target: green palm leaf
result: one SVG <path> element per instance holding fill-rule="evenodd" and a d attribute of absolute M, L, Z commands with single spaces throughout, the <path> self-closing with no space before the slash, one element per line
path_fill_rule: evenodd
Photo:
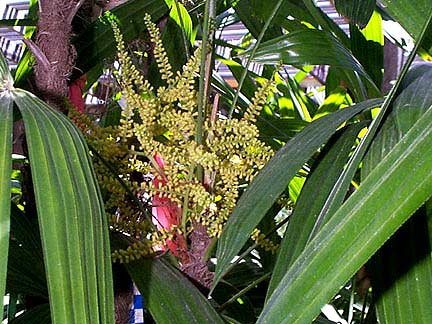
<path fill-rule="evenodd" d="M 80 133 L 67 119 L 30 93 L 16 88 L 10 93 L 21 113 L 25 124 L 33 182 L 46 270 L 52 319 L 53 323 L 113 323 L 113 295 L 108 227 L 99 191 L 88 155 L 88 150 Z"/>
<path fill-rule="evenodd" d="M 364 110 L 378 106 L 383 101 L 376 99 L 364 102 L 323 117 L 315 121 L 306 127 L 283 147 L 276 154 L 267 164 L 253 181 L 246 192 L 241 196 L 236 207 L 228 220 L 219 240 L 217 254 L 218 263 L 216 269 L 214 287 L 226 272 L 231 261 L 235 257 L 247 240 L 252 231 L 258 224 L 301 167 L 306 163 L 315 151 L 333 135 L 338 127 L 344 122 Z"/>
<path fill-rule="evenodd" d="M 349 19 L 351 23 L 359 25 L 360 28 L 364 28 L 367 24 L 375 8 L 375 0 L 335 0 L 335 6 L 338 12 L 342 15 Z"/>
<path fill-rule="evenodd" d="M 145 307 L 149 310 L 156 323 L 166 323 L 181 324 L 186 323 L 195 324 L 209 323 L 220 324 L 225 323 L 204 295 L 182 274 L 163 258 L 145 259 L 142 258 L 125 264 L 126 269 L 142 294 Z M 111 239 L 115 248 L 126 248 L 128 245 L 128 239 L 118 234 L 114 234 Z"/>
<path fill-rule="evenodd" d="M 342 71 L 342 75 L 345 80 L 353 90 L 357 91 L 359 81 L 358 76 L 362 76 L 374 97 L 378 96 L 380 92 L 376 85 L 360 63 L 344 45 L 332 34 L 326 31 L 315 29 L 307 29 L 305 30 L 297 30 L 281 36 L 274 38 L 263 43 L 258 47 L 252 59 L 255 62 L 263 64 L 276 64 L 281 63 L 298 67 L 310 65 L 329 65 Z M 253 49 L 249 49 L 239 54 L 240 56 L 249 57 L 252 53 Z M 326 50 L 317 50 L 319 48 Z"/>
<path fill-rule="evenodd" d="M 2 88 L 3 85 L 1 84 L 5 82 L 4 76 L 8 71 L 4 69 L 3 63 L 5 63 L 3 56 L 0 53 L 0 140 L 0 224 L 0 248 L 2 252 L 0 256 L 0 296 L 4 296 L 5 288 L 8 255 L 9 235 L 9 231 L 11 195 L 12 150 L 12 122 L 13 118 L 12 109 L 12 101 L 6 89 Z"/>
<path fill-rule="evenodd" d="M 385 10 L 389 12 L 407 31 L 412 37 L 416 39 L 420 36 L 420 32 L 425 24 L 430 13 L 432 8 L 432 3 L 428 0 L 382 0 L 382 2 L 385 6 Z M 429 46 L 431 45 L 429 42 Z"/>
<path fill-rule="evenodd" d="M 263 310 L 257 323 L 310 323 L 318 314 L 321 308 L 340 288 L 413 213 L 432 195 L 432 128 L 428 126 L 432 123 L 432 108 L 420 118 L 412 128 L 383 160 L 373 170 L 359 188 L 332 217 L 307 246 L 284 276 Z M 413 176 L 406 177 L 407 173 Z"/>
<path fill-rule="evenodd" d="M 430 236 L 426 208 L 421 208 L 412 219 L 400 229 L 372 259 L 370 271 L 373 281 L 373 293 L 376 299 L 377 315 L 380 321 L 384 323 L 403 323 L 432 322 L 431 304 L 432 300 L 432 292 L 425 283 L 432 281 L 432 261 L 430 253 Z M 391 113 L 374 141 L 365 158 L 362 174 L 365 178 L 375 167 L 393 148 L 408 131 L 419 117 L 432 108 L 432 96 L 429 85 L 432 79 L 432 68 L 426 65 L 416 67 L 406 75 L 407 86 L 396 99 Z"/>
<path fill-rule="evenodd" d="M 329 142 L 320 159 L 318 165 L 313 170 L 305 184 L 297 201 L 296 206 L 290 218 L 290 222 L 285 233 L 280 246 L 276 263 L 273 270 L 268 293 L 268 298 L 277 286 L 285 273 L 301 253 L 309 240 L 320 211 L 325 202 L 330 191 L 337 180 L 341 171 L 348 160 L 348 156 L 360 130 L 366 124 L 362 123 L 358 123 L 350 126 L 343 132 L 339 134 L 335 134 L 336 139 Z"/>

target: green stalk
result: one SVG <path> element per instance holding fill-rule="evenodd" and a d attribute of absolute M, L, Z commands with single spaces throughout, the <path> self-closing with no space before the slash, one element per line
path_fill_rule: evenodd
<path fill-rule="evenodd" d="M 181 226 L 183 233 L 186 233 L 186 228 L 187 216 L 189 209 L 189 202 L 190 188 L 187 188 L 186 192 L 183 199 L 182 215 L 181 222 Z M 189 182 L 190 183 L 192 181 L 194 169 L 192 165 L 189 169 L 189 172 L 187 176 L 187 182 Z"/>
<path fill-rule="evenodd" d="M 270 15 L 267 19 L 261 31 L 249 57 L 246 63 L 239 82 L 238 88 L 235 94 L 231 107 L 229 111 L 228 118 L 231 118 L 234 110 L 238 101 L 240 93 L 246 78 L 248 71 L 248 69 L 265 34 L 270 25 L 270 24 L 276 15 L 283 1 L 284 0 L 279 0 L 273 9 Z"/>
<path fill-rule="evenodd" d="M 203 127 L 205 116 L 205 109 L 209 93 L 208 94 L 210 83 L 211 65 L 214 31 L 212 25 L 215 20 L 216 10 L 216 0 L 207 0 L 205 8 L 202 37 L 202 50 L 200 68 L 199 84 L 198 105 L 197 128 L 196 126 L 195 140 L 199 146 L 203 143 Z M 202 182 L 204 173 L 202 167 L 197 166 L 196 174 L 198 179 Z"/>
<path fill-rule="evenodd" d="M 366 316 L 366 309 L 368 300 L 369 292 L 369 288 L 366 292 L 363 303 L 362 308 L 360 320 L 360 324 L 363 324 L 364 321 L 363 320 Z M 369 315 L 369 312 L 372 312 L 372 305 L 369 306 L 369 311 L 367 315 Z"/>
<path fill-rule="evenodd" d="M 198 107 L 197 127 L 195 137 L 197 144 L 202 144 L 203 140 L 203 126 L 205 115 L 205 107 L 207 102 L 210 79 L 210 68 L 209 70 L 212 50 L 208 47 L 213 47 L 213 31 L 210 27 L 215 18 L 216 9 L 216 0 L 207 0 L 205 8 L 202 37 L 202 49 L 200 69 L 199 84 Z"/>
<path fill-rule="evenodd" d="M 253 289 L 257 285 L 263 281 L 264 281 L 270 277 L 271 276 L 271 272 L 268 272 L 256 280 L 254 281 L 243 289 L 241 290 L 218 308 L 219 311 L 221 311 L 226 308 L 229 304 L 235 301 L 241 296 L 248 292 L 249 290 Z"/>

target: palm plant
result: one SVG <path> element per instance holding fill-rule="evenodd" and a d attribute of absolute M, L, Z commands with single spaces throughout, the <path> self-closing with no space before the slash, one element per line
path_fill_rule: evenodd
<path fill-rule="evenodd" d="M 156 21 L 172 6 L 170 20 L 162 37 L 174 68 L 181 68 L 189 54 L 194 25 L 202 27 L 198 35 L 206 48 L 211 48 L 215 25 L 221 21 L 242 20 L 254 42 L 235 46 L 218 41 L 218 45 L 235 47 L 231 57 L 223 59 L 239 82 L 236 91 L 217 76 L 210 77 L 207 66 L 213 56 L 203 50 L 200 75 L 198 106 L 203 113 L 209 95 L 206 84 L 211 83 L 220 96 L 219 106 L 225 109 L 228 118 L 237 118 L 250 103 L 259 82 L 274 75 L 275 92 L 267 97 L 266 105 L 256 122 L 263 140 L 277 151 L 242 194 L 215 244 L 207 251 L 216 261 L 210 300 L 166 258 L 143 258 L 127 263 L 125 267 L 143 295 L 146 307 L 156 323 L 330 323 L 340 321 L 356 323 L 427 323 L 432 321 L 431 302 L 430 198 L 432 194 L 432 176 L 431 96 L 429 88 L 432 72 L 428 65 L 410 67 L 417 53 L 427 60 L 430 54 L 431 5 L 422 0 L 380 1 L 335 1 L 336 8 L 350 22 L 350 36 L 346 34 L 310 0 L 228 1 L 206 1 L 186 8 L 178 1 L 129 1 L 111 12 L 120 24 L 126 41 L 135 38 L 141 29 L 144 12 L 149 12 Z M 26 91 L 16 88 L 3 60 L 0 72 L 0 140 L 1 152 L 0 207 L 3 225 L 10 223 L 11 237 L 7 226 L 2 226 L 1 244 L 6 253 L 1 259 L 1 288 L 9 293 L 10 299 L 6 314 L 11 323 L 110 323 L 114 322 L 108 228 L 102 207 L 103 199 L 97 186 L 87 147 L 78 131 L 68 120 Z M 11 200 L 11 141 L 13 113 L 13 101 L 26 126 L 29 161 L 36 200 L 37 219 L 29 204 L 19 199 Z M 414 39 L 415 45 L 390 92 L 385 96 L 381 95 L 383 59 L 382 17 L 399 22 Z M 91 24 L 75 39 L 78 55 L 77 65 L 91 81 L 103 65 L 101 61 L 114 53 L 117 48 L 109 26 L 101 20 Z M 325 100 L 305 91 L 298 85 L 314 65 L 329 65 L 323 89 Z M 256 228 L 280 245 L 275 256 L 249 238 Z M 289 202 L 287 225 L 280 238 L 276 232 L 281 208 L 278 200 L 282 194 Z M 40 297 L 37 308 L 25 303 L 25 313 L 15 318 L 16 298 L 30 295 Z M 364 292 L 356 288 L 355 273 L 366 268 L 372 282 Z M 111 236 L 112 249 L 126 248 L 131 239 L 118 233 Z M 273 72 L 282 66 L 291 65 L 302 69 L 295 77 Z M 15 83 L 24 84 L 27 66 L 25 56 L 15 75 Z M 265 65 L 262 77 L 247 71 L 252 61 Z M 149 74 L 147 79 L 156 86 L 158 81 Z M 338 309 L 333 318 L 329 309 Z"/>

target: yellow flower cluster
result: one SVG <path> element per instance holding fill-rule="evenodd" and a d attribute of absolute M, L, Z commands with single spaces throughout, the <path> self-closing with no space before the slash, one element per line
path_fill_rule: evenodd
<path fill-rule="evenodd" d="M 159 70 L 162 79 L 167 81 L 168 84 L 171 84 L 173 81 L 173 75 L 172 68 L 170 64 L 164 47 L 163 46 L 159 31 L 156 25 L 152 23 L 150 14 L 146 14 L 144 17 L 144 21 L 148 30 L 150 37 L 151 42 L 153 43 L 154 49 L 154 53 L 155 59 L 158 65 Z"/>
<path fill-rule="evenodd" d="M 94 166 L 96 171 L 96 175 L 99 183 L 105 190 L 109 196 L 105 203 L 106 208 L 109 209 L 113 207 L 117 207 L 120 199 L 118 197 L 124 195 L 124 188 L 116 181 L 111 172 L 103 162 L 117 166 L 120 173 L 125 173 L 127 165 L 127 146 L 117 141 L 118 132 L 115 128 L 109 127 L 104 128 L 100 127 L 88 116 L 77 111 L 71 107 L 69 110 L 69 118 L 75 123 L 85 136 L 87 142 L 95 152 L 90 153 L 97 154 L 102 157 L 104 161 L 98 158 L 94 159 Z"/>
<path fill-rule="evenodd" d="M 259 140 L 259 130 L 254 124 L 265 102 L 271 87 L 271 81 L 262 82 L 242 119 L 218 119 L 207 115 L 204 124 L 204 142 L 199 145 L 195 140 L 198 105 L 198 101 L 195 81 L 199 68 L 201 50 L 197 49 L 182 71 L 174 75 L 161 41 L 158 29 L 147 14 L 145 22 L 154 46 L 154 55 L 161 73 L 162 78 L 167 83 L 155 91 L 138 73 L 130 60 L 117 25 L 113 24 L 114 33 L 118 44 L 118 54 L 120 69 L 117 74 L 127 105 L 124 109 L 120 127 L 124 141 L 137 141 L 139 145 L 138 150 L 151 161 L 147 162 L 137 157 L 130 159 L 129 166 L 140 172 L 144 170 L 149 171 L 160 180 L 157 187 L 152 183 L 141 184 L 141 189 L 148 194 L 168 198 L 182 209 L 181 225 L 184 233 L 191 232 L 194 221 L 207 226 L 209 236 L 219 236 L 239 196 L 239 185 L 250 181 L 264 165 L 272 155 L 272 150 Z M 153 159 L 157 156 L 163 159 L 164 165 L 157 165 Z M 198 169 L 203 170 L 203 178 L 198 176 Z"/>
<path fill-rule="evenodd" d="M 110 127 L 103 128 L 99 126 L 88 116 L 77 111 L 71 106 L 69 109 L 69 117 L 82 132 L 86 138 L 92 149 L 91 154 L 99 156 L 94 158 L 94 164 L 96 176 L 104 197 L 106 213 L 109 218 L 110 226 L 112 230 L 126 233 L 132 237 L 137 238 L 145 237 L 148 233 L 152 234 L 154 229 L 149 220 L 145 218 L 141 211 L 127 199 L 127 191 L 113 175 L 113 170 L 108 168 L 108 165 L 115 169 L 117 173 L 123 175 L 123 180 L 134 195 L 138 194 L 138 189 L 137 184 L 131 181 L 127 177 L 133 170 L 128 167 L 128 148 L 123 142 L 118 140 L 121 129 Z M 141 241 L 132 245 L 126 250 L 119 250 L 114 252 L 112 256 L 114 261 L 126 262 L 154 252 L 152 243 Z"/>
<path fill-rule="evenodd" d="M 206 226 L 209 236 L 218 237 L 235 205 L 240 193 L 239 186 L 250 181 L 271 157 L 273 151 L 259 140 L 259 132 L 254 123 L 262 108 L 271 89 L 271 81 L 261 83 L 242 119 L 219 119 L 209 114 L 204 121 L 204 141 L 199 145 L 195 140 L 198 106 L 198 97 L 196 89 L 196 79 L 199 69 L 201 49 L 197 49 L 183 69 L 174 75 L 161 41 L 158 29 L 147 14 L 145 20 L 154 48 L 154 53 L 162 78 L 167 83 L 155 90 L 133 64 L 126 50 L 122 35 L 115 21 L 111 22 L 118 48 L 118 59 L 120 67 L 116 75 L 127 103 L 122 109 L 119 128 L 100 128 L 90 118 L 71 109 L 71 118 L 81 128 L 92 148 L 102 159 L 95 158 L 95 170 L 106 201 L 106 208 L 112 230 L 123 232 L 138 240 L 126 249 L 113 251 L 112 258 L 114 262 L 128 262 L 153 253 L 177 235 L 185 236 L 192 231 L 194 222 Z M 157 231 L 140 209 L 128 199 L 124 184 L 128 186 L 133 195 L 142 201 L 156 195 L 162 199 L 167 199 L 182 209 L 182 218 L 177 225 Z M 268 250 L 275 252 L 276 246 L 254 230 L 252 237 Z M 160 181 L 133 182 L 131 174 L 150 175 Z M 123 185 L 116 178 L 109 166 L 115 166 L 116 173 L 122 177 Z M 163 165 L 156 164 L 155 157 L 163 159 Z M 206 111 L 211 111 L 211 107 L 207 107 Z M 200 177 L 198 169 L 202 170 Z"/>
<path fill-rule="evenodd" d="M 256 229 L 252 232 L 251 239 L 257 243 L 257 245 L 272 253 L 276 253 L 278 248 L 278 245 L 274 243 L 263 234 L 261 233 L 259 229 Z"/>
<path fill-rule="evenodd" d="M 137 241 L 128 246 L 126 250 L 120 249 L 112 252 L 111 257 L 113 262 L 126 263 L 136 260 L 149 255 L 154 252 L 153 249 L 153 243 L 147 239 L 142 241 Z"/>

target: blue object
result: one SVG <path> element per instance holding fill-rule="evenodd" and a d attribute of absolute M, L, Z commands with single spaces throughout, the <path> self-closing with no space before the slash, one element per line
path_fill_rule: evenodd
<path fill-rule="evenodd" d="M 142 296 L 136 286 L 134 284 L 133 291 L 133 304 L 130 311 L 131 324 L 144 324 L 144 312 L 143 307 Z"/>

